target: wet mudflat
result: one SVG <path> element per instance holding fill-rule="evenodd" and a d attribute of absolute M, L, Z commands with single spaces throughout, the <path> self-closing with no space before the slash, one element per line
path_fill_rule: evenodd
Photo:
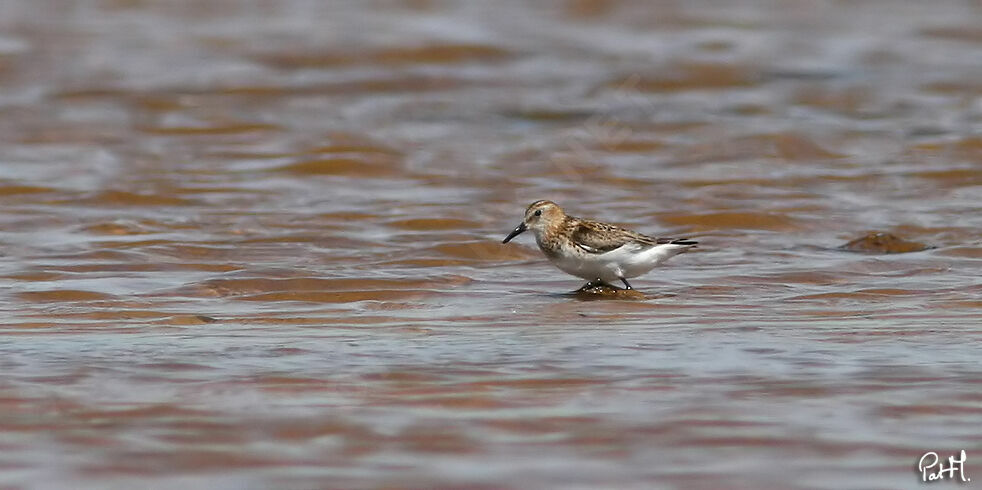
<path fill-rule="evenodd" d="M 968 2 L 704 2 L 308 2 L 81 2 L 70 6 L 12 1 L 0 9 L 0 486 L 15 488 L 463 488 L 908 488 L 918 485 L 917 460 L 925 451 L 968 451 L 967 477 L 982 479 L 982 204 L 982 10 Z M 645 299 L 587 301 L 572 292 L 583 283 L 548 266 L 528 236 L 500 245 L 532 200 L 553 199 L 574 214 L 620 223 L 650 234 L 696 237 L 701 247 L 632 282 Z"/>

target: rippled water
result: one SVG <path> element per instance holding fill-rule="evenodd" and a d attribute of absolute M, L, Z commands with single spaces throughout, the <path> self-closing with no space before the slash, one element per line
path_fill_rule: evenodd
<path fill-rule="evenodd" d="M 96 2 L 8 2 L 0 10 L 0 486 L 59 488 L 600 488 L 905 488 L 918 486 L 917 460 L 924 451 L 968 451 L 967 477 L 982 479 L 982 268 L 982 10 L 977 3 L 865 1 L 615 2 L 611 1 L 151 2 L 115 0 Z M 530 200 L 552 198 L 577 215 L 613 221 L 653 234 L 693 236 L 702 246 L 635 282 L 644 301 L 584 301 L 569 293 L 583 283 L 550 267 L 527 237 L 500 245 Z M 923 244 L 906 253 L 858 252 L 837 248 L 871 231 Z"/>

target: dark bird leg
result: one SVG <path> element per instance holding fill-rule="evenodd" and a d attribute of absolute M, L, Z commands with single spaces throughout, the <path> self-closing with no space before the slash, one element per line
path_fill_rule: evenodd
<path fill-rule="evenodd" d="M 626 291 L 627 290 L 631 290 L 633 289 L 632 287 L 624 277 L 620 277 L 619 280 L 622 281 L 625 286 Z"/>

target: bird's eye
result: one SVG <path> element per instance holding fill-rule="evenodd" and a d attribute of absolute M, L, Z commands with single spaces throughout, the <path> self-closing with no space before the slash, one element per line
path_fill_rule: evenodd
<path fill-rule="evenodd" d="M 535 216 L 541 216 L 542 212 L 541 210 L 537 210 L 533 213 L 534 215 Z"/>

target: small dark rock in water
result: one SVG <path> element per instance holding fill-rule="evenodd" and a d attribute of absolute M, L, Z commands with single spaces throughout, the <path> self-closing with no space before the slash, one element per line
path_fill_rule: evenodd
<path fill-rule="evenodd" d="M 646 296 L 642 293 L 636 290 L 632 290 L 623 289 L 608 285 L 600 285 L 598 286 L 585 286 L 574 293 L 579 299 L 588 300 L 611 299 L 645 300 Z"/>
<path fill-rule="evenodd" d="M 887 254 L 896 253 L 903 253 L 920 251 L 931 248 L 924 244 L 919 242 L 908 241 L 891 234 L 883 232 L 869 232 L 864 236 L 851 241 L 839 247 L 841 249 L 854 252 L 873 253 L 883 253 Z"/>

